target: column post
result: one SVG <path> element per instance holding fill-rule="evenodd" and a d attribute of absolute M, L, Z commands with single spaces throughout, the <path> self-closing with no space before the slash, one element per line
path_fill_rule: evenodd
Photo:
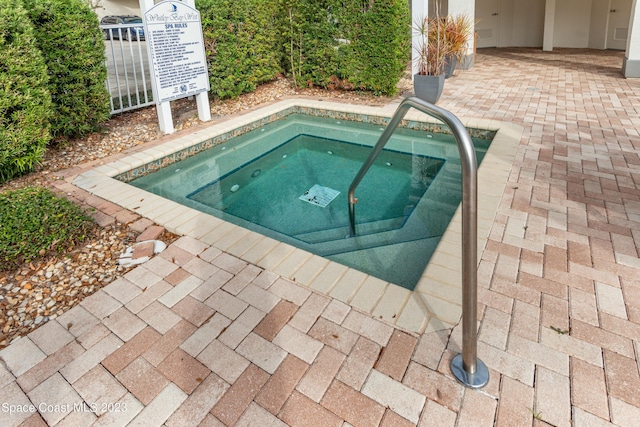
<path fill-rule="evenodd" d="M 474 27 L 471 34 L 475 34 L 475 0 L 450 0 L 448 6 L 448 13 L 450 16 L 463 15 L 467 15 L 470 19 Z M 461 69 L 469 69 L 474 65 L 475 55 L 475 37 L 472 37 L 467 43 L 466 51 L 463 60 L 457 65 Z"/>
<path fill-rule="evenodd" d="M 418 73 L 418 62 L 416 59 L 417 52 L 419 51 L 422 38 L 418 32 L 414 28 L 418 26 L 422 21 L 428 17 L 428 0 L 413 0 L 411 3 L 412 8 L 411 12 L 412 26 L 412 49 L 411 53 L 412 63 L 412 81 L 414 75 Z"/>
<path fill-rule="evenodd" d="M 543 40 L 543 51 L 553 51 L 554 38 L 555 16 L 556 4 L 556 0 L 546 0 L 545 7 L 544 33 Z"/>
<path fill-rule="evenodd" d="M 625 56 L 623 62 L 622 73 L 627 78 L 640 78 L 640 5 L 638 5 L 638 0 L 633 0 L 630 17 L 627 45 Z"/>

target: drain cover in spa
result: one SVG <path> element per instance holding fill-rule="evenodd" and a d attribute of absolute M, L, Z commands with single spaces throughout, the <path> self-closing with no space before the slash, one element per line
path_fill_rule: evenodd
<path fill-rule="evenodd" d="M 316 184 L 310 189 L 303 194 L 299 199 L 307 202 L 321 207 L 325 207 L 336 197 L 341 193 L 336 190 Z"/>

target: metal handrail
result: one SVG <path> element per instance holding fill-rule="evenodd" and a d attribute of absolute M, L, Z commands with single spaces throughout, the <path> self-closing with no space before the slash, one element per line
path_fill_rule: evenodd
<path fill-rule="evenodd" d="M 461 161 L 462 173 L 462 308 L 463 339 L 462 353 L 454 357 L 451 363 L 452 374 L 464 385 L 474 388 L 483 387 L 488 382 L 489 374 L 487 367 L 477 356 L 477 168 L 477 160 L 473 143 L 466 128 L 455 115 L 448 111 L 415 97 L 409 97 L 402 101 L 375 146 L 351 184 L 348 195 L 351 237 L 356 235 L 355 218 L 355 190 L 374 162 L 395 130 L 411 107 L 440 120 L 449 126 L 456 140 Z"/>

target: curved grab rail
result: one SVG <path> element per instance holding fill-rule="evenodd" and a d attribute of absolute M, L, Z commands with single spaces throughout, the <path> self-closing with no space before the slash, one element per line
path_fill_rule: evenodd
<path fill-rule="evenodd" d="M 477 160 L 473 143 L 466 128 L 455 115 L 448 111 L 415 97 L 411 97 L 403 100 L 368 157 L 351 184 L 348 194 L 351 237 L 356 235 L 355 218 L 355 190 L 374 162 L 395 130 L 411 107 L 440 120 L 449 126 L 456 140 L 461 161 L 462 173 L 462 284 L 463 288 L 462 303 L 463 317 L 462 315 L 463 333 L 462 354 L 458 354 L 451 362 L 451 370 L 455 377 L 466 386 L 474 388 L 483 387 L 488 382 L 489 373 L 485 364 L 477 358 L 477 168 Z"/>

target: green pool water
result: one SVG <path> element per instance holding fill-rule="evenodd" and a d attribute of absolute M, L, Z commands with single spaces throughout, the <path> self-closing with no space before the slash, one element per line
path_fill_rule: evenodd
<path fill-rule="evenodd" d="M 456 143 L 451 136 L 406 129 L 398 129 L 357 189 L 356 220 L 358 235 L 350 238 L 347 196 L 349 186 L 383 130 L 380 126 L 297 114 L 284 118 L 242 135 L 194 156 L 131 182 L 138 187 L 311 252 L 409 289 L 415 286 L 458 205 L 461 197 L 460 165 Z M 489 146 L 488 140 L 474 140 L 479 162 Z"/>

